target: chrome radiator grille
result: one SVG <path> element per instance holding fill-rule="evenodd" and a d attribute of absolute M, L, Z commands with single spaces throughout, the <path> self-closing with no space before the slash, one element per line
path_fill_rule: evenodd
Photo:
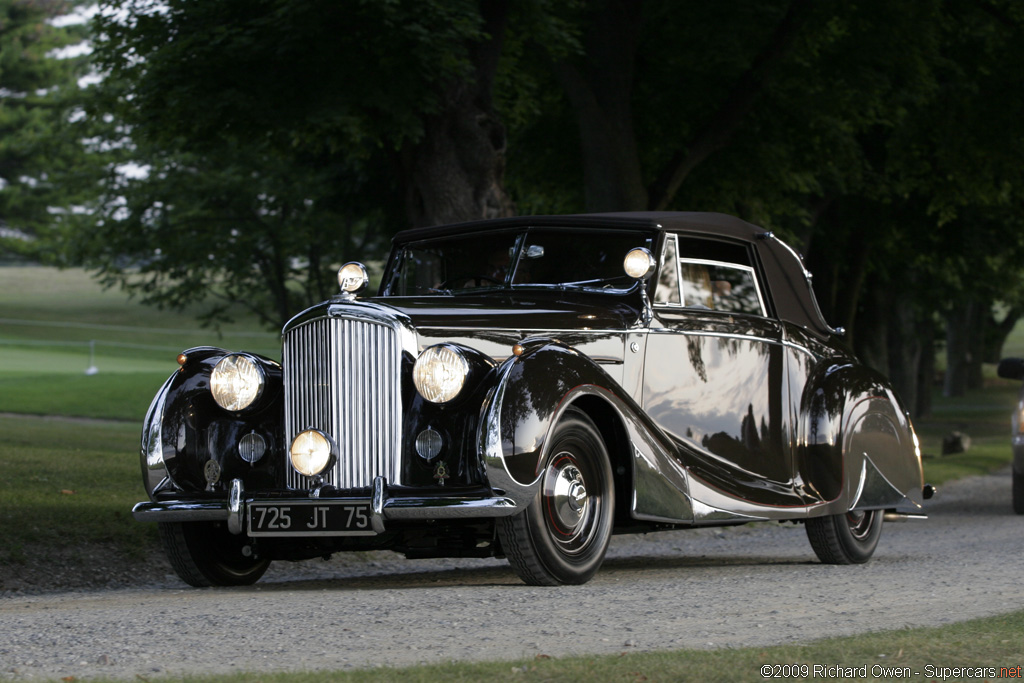
<path fill-rule="evenodd" d="M 338 446 L 338 461 L 324 476 L 324 482 L 341 488 L 370 487 L 375 476 L 384 476 L 389 484 L 398 484 L 401 430 L 400 369 L 401 352 L 396 330 L 387 324 L 359 319 L 321 318 L 300 325 L 286 333 L 283 350 L 286 449 L 298 432 L 314 427 L 330 435 Z M 290 488 L 309 489 L 313 480 L 298 473 L 288 464 L 287 484 Z"/>

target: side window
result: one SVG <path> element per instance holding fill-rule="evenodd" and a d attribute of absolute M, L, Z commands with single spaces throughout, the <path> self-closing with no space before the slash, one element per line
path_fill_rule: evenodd
<path fill-rule="evenodd" d="M 765 308 L 762 295 L 746 248 L 741 245 L 718 241 L 672 235 L 667 235 L 655 297 L 655 305 L 689 308 L 765 316 Z"/>
<path fill-rule="evenodd" d="M 679 276 L 678 260 L 675 235 L 667 235 L 659 266 L 658 284 L 655 293 L 654 304 L 680 305 Z"/>

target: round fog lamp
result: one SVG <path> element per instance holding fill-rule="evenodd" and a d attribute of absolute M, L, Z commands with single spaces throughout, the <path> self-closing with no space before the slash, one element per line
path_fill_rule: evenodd
<path fill-rule="evenodd" d="M 290 447 L 289 453 L 292 466 L 301 474 L 308 477 L 313 477 L 322 473 L 330 466 L 334 451 L 333 444 L 330 438 L 324 433 L 315 429 L 310 429 L 297 434 Z"/>
<path fill-rule="evenodd" d="M 252 432 L 243 436 L 240 440 L 238 446 L 239 456 L 245 461 L 249 463 L 254 463 L 262 458 L 266 451 L 267 444 L 263 437 L 255 432 Z"/>
<path fill-rule="evenodd" d="M 237 412 L 251 406 L 261 395 L 265 382 L 264 372 L 254 359 L 244 354 L 231 354 L 221 359 L 214 368 L 210 377 L 210 387 L 213 397 L 219 406 L 229 411 Z"/>
<path fill-rule="evenodd" d="M 436 457 L 440 454 L 443 444 L 443 440 L 441 434 L 432 429 L 428 428 L 420 432 L 417 437 L 415 443 L 416 452 L 421 457 L 429 461 Z"/>

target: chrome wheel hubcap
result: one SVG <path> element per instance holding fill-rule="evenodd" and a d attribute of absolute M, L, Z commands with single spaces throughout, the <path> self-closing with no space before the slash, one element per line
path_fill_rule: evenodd
<path fill-rule="evenodd" d="M 853 537 L 858 540 L 863 540 L 869 536 L 871 531 L 872 523 L 874 519 L 875 511 L 852 511 L 847 513 L 846 517 L 849 528 Z"/>
<path fill-rule="evenodd" d="M 583 473 L 570 453 L 562 452 L 555 455 L 545 473 L 543 489 L 544 506 L 549 527 L 552 531 L 552 538 L 566 552 L 577 552 L 588 544 L 595 518 L 594 504 L 588 493 Z"/>
<path fill-rule="evenodd" d="M 553 476 L 552 488 L 550 493 L 552 508 L 560 525 L 566 528 L 571 528 L 576 526 L 583 515 L 587 504 L 587 494 L 582 474 L 576 466 L 570 463 L 556 470 Z"/>

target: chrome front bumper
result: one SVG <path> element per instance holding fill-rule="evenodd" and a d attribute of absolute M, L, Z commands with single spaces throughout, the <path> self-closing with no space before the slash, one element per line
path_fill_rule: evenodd
<path fill-rule="evenodd" d="M 370 521 L 373 532 L 378 534 L 385 532 L 385 522 L 391 520 L 424 520 L 490 518 L 510 516 L 521 510 L 511 498 L 501 496 L 491 497 L 446 496 L 414 497 L 388 497 L 385 479 L 378 477 L 374 479 L 370 507 Z M 173 500 L 157 502 L 142 502 L 135 505 L 132 512 L 135 519 L 141 521 L 169 522 L 224 521 L 232 534 L 246 533 L 247 505 L 254 503 L 281 503 L 277 500 L 247 498 L 241 480 L 233 479 L 227 500 L 207 501 Z M 335 499 L 322 499 L 326 502 Z"/>

